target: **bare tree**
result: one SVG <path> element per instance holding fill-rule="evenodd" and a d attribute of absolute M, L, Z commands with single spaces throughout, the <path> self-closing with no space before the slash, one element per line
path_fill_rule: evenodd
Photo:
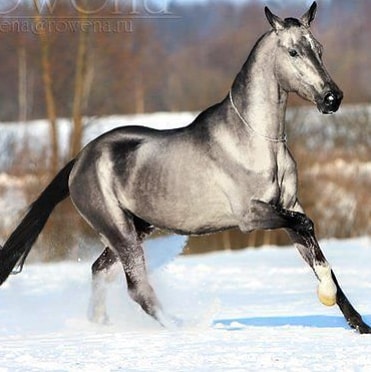
<path fill-rule="evenodd" d="M 47 115 L 50 123 L 51 151 L 51 156 L 50 169 L 52 173 L 56 173 L 59 167 L 59 143 L 58 138 L 57 117 L 55 99 L 52 87 L 53 87 L 52 72 L 51 73 L 50 53 L 49 38 L 44 28 L 39 33 L 39 37 L 41 49 L 42 80 L 43 80 L 45 99 L 47 111 Z M 41 14 L 39 11 L 36 0 L 34 1 L 35 9 L 35 14 L 34 18 L 36 23 L 40 23 L 44 21 Z"/>
<path fill-rule="evenodd" d="M 27 67 L 26 50 L 25 46 L 21 43 L 18 48 L 18 94 L 19 116 L 19 122 L 25 122 L 27 119 Z"/>
<path fill-rule="evenodd" d="M 88 69 L 88 39 L 89 35 L 88 28 L 83 30 L 81 27 L 80 31 L 76 61 L 76 66 L 74 92 L 73 109 L 72 115 L 73 119 L 73 128 L 71 134 L 70 156 L 73 157 L 80 151 L 82 143 L 83 127 L 83 121 L 82 114 L 84 106 L 87 100 L 88 91 L 87 86 L 88 76 L 89 78 Z M 84 11 L 80 11 L 80 20 L 82 26 L 88 19 L 88 12 Z M 86 5 L 88 1 L 84 0 L 82 4 Z"/>

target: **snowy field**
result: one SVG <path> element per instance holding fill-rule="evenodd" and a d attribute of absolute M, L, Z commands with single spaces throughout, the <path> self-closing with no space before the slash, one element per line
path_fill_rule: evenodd
<path fill-rule="evenodd" d="M 164 329 L 146 315 L 128 298 L 121 278 L 111 284 L 109 292 L 109 310 L 112 324 L 106 326 L 90 324 L 86 318 L 90 288 L 90 261 L 26 265 L 23 273 L 10 278 L 0 290 L 0 371 L 230 371 L 371 371 L 371 335 L 360 335 L 349 329 L 337 307 L 327 308 L 320 304 L 316 296 L 316 280 L 295 249 L 270 247 L 232 252 L 223 252 L 194 256 L 180 256 L 164 264 L 172 255 L 166 246 L 182 246 L 182 238 L 173 238 L 151 242 L 153 251 L 151 280 L 166 311 L 183 320 L 183 326 L 176 329 Z M 367 322 L 371 324 L 371 238 L 339 241 L 335 240 L 322 241 L 321 245 L 333 267 L 344 290 L 348 297 Z"/>

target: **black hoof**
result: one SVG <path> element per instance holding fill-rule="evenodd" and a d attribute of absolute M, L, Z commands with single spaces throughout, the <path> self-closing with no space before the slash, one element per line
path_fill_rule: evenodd
<path fill-rule="evenodd" d="M 360 314 L 357 313 L 352 316 L 350 316 L 347 320 L 348 323 L 351 328 L 355 329 L 358 333 L 363 334 L 371 334 L 371 327 L 366 324 L 363 320 Z"/>
<path fill-rule="evenodd" d="M 354 328 L 361 334 L 371 334 L 371 327 L 370 327 L 365 323 L 360 324 L 362 325 L 358 325 Z"/>

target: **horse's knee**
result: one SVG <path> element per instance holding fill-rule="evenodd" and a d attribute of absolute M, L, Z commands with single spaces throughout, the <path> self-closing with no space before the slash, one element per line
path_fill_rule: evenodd
<path fill-rule="evenodd" d="M 93 276 L 95 276 L 101 272 L 106 271 L 111 268 L 113 264 L 117 261 L 117 256 L 108 248 L 106 248 L 96 261 L 93 264 L 91 268 Z"/>
<path fill-rule="evenodd" d="M 250 232 L 254 230 L 261 229 L 265 230 L 268 229 L 275 229 L 289 227 L 290 222 L 292 222 L 287 214 L 285 214 L 285 210 L 273 204 L 268 203 L 263 201 L 253 199 L 255 200 L 251 200 L 249 207 L 241 216 L 239 226 L 240 230 L 244 232 Z"/>
<path fill-rule="evenodd" d="M 306 215 L 301 213 L 297 213 L 296 218 L 295 216 L 296 222 L 295 230 L 299 232 L 305 232 L 314 233 L 314 224 L 312 220 Z"/>
<path fill-rule="evenodd" d="M 272 206 L 276 214 L 280 216 L 285 222 L 285 226 L 282 226 L 286 228 L 292 229 L 299 233 L 307 233 L 314 234 L 314 224 L 312 220 L 304 213 L 288 209 L 283 208 L 277 204 L 276 206 Z"/>

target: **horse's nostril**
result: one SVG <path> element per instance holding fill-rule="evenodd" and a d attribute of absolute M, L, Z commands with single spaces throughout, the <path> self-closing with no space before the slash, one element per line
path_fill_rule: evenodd
<path fill-rule="evenodd" d="M 331 93 L 326 94 L 326 97 L 325 95 L 324 100 L 327 105 L 331 105 L 335 102 L 336 98 L 334 94 L 330 92 Z"/>
<path fill-rule="evenodd" d="M 321 96 L 321 98 L 318 104 L 319 110 L 323 113 L 327 114 L 332 113 L 337 111 L 340 105 L 342 98 L 342 93 L 340 90 L 334 89 L 333 90 L 329 90 Z"/>

